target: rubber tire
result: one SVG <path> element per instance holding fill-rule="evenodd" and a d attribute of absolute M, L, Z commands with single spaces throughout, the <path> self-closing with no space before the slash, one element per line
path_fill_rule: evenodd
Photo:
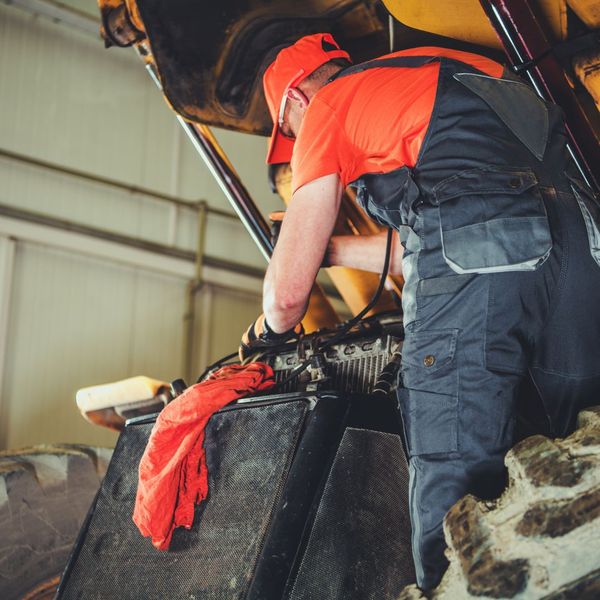
<path fill-rule="evenodd" d="M 112 450 L 80 445 L 52 445 L 0 452 L 0 598 L 7 600 L 24 598 L 40 600 L 53 597 L 58 581 L 67 561 L 73 544 L 108 466 Z"/>
<path fill-rule="evenodd" d="M 397 600 L 445 600 L 495 598 L 517 598 L 525 600 L 597 600 L 600 596 L 600 452 L 600 406 L 580 412 L 576 431 L 567 438 L 552 440 L 539 434 L 523 440 L 507 453 L 505 460 L 509 476 L 509 485 L 501 497 L 494 501 L 482 501 L 472 496 L 465 496 L 449 510 L 443 523 L 450 565 L 438 588 L 426 594 L 413 585 L 404 589 Z"/>

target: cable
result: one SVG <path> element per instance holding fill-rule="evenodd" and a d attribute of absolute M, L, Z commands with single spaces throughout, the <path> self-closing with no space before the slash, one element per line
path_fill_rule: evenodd
<path fill-rule="evenodd" d="M 385 286 L 385 282 L 388 276 L 391 259 L 391 255 L 392 241 L 394 230 L 390 228 L 387 234 L 385 257 L 383 269 L 378 286 L 373 296 L 367 305 L 355 316 L 346 322 L 337 333 L 314 350 L 313 356 L 340 341 L 347 333 L 354 326 L 373 308 L 378 301 Z M 282 381 L 277 384 L 276 388 L 281 388 L 296 378 L 304 371 L 308 368 L 312 360 L 312 356 L 293 368 L 288 376 Z M 232 358 L 238 356 L 238 352 L 236 351 L 220 359 L 207 367 L 197 380 L 197 382 L 201 382 L 210 372 Z"/>
<path fill-rule="evenodd" d="M 202 374 L 197 378 L 196 383 L 202 382 L 207 375 L 212 371 L 218 367 L 219 367 L 225 362 L 229 360 L 234 357 L 238 357 L 238 350 L 221 358 L 212 364 L 206 367 Z"/>
<path fill-rule="evenodd" d="M 384 264 L 378 287 L 368 304 L 354 317 L 345 323 L 339 331 L 331 338 L 327 340 L 314 351 L 313 355 L 322 351 L 340 341 L 347 333 L 354 326 L 373 308 L 379 299 L 384 288 L 386 279 L 388 275 L 391 258 L 392 239 L 394 231 L 391 227 L 388 231 L 386 243 L 386 250 Z M 288 376 L 276 386 L 279 388 L 284 386 L 299 376 L 304 371 L 308 368 L 312 360 L 312 356 L 293 368 Z"/>
<path fill-rule="evenodd" d="M 379 299 L 385 285 L 389 270 L 389 266 L 391 261 L 391 255 L 392 239 L 394 230 L 390 228 L 387 234 L 385 259 L 383 268 L 378 287 L 370 301 L 358 314 L 347 322 L 338 333 L 324 343 L 318 350 L 322 350 L 336 343 L 355 325 L 373 308 Z"/>

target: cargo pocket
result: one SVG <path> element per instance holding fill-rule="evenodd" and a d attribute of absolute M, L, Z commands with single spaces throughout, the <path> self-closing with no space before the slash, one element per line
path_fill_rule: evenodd
<path fill-rule="evenodd" d="M 460 274 L 469 273 L 491 273 L 507 271 L 528 271 L 537 269 L 548 256 L 552 248 L 552 241 L 545 207 L 533 171 L 527 168 L 489 167 L 464 171 L 441 182 L 434 189 L 435 203 L 439 206 L 442 243 L 444 259 L 453 271 Z"/>
<path fill-rule="evenodd" d="M 396 228 L 402 223 L 406 222 L 408 211 L 419 197 L 419 189 L 412 178 L 410 169 L 402 167 L 387 173 L 367 173 L 350 184 L 357 191 L 357 201 L 371 219 L 380 224 L 391 227 Z"/>
<path fill-rule="evenodd" d="M 403 347 L 402 381 L 405 389 L 400 390 L 398 396 L 403 419 L 409 454 L 413 456 L 458 452 L 458 375 L 455 362 L 455 355 L 458 333 L 457 329 L 438 331 L 420 331 L 407 334 Z"/>
<path fill-rule="evenodd" d="M 580 207 L 588 236 L 590 250 L 592 257 L 600 267 L 600 207 L 591 189 L 582 181 L 568 176 L 571 184 L 571 187 Z"/>

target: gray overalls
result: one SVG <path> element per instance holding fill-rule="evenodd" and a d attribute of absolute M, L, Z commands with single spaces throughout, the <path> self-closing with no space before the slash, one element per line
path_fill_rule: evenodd
<path fill-rule="evenodd" d="M 398 392 L 410 459 L 410 501 L 414 555 L 418 584 L 426 589 L 436 586 L 446 567 L 442 523 L 446 510 L 467 492 L 484 498 L 499 495 L 505 484 L 503 457 L 513 442 L 515 403 L 519 386 L 528 372 L 539 392 L 553 434 L 560 436 L 572 429 L 578 409 L 600 400 L 600 216 L 592 191 L 570 172 L 562 114 L 557 106 L 543 102 L 526 84 L 507 76 L 497 80 L 466 64 L 442 57 L 405 57 L 374 60 L 342 71 L 340 78 L 374 67 L 420 67 L 435 60 L 441 62 L 438 89 L 429 127 L 414 169 L 404 167 L 385 174 L 366 174 L 352 184 L 357 188 L 359 203 L 374 220 L 398 230 L 404 247 L 403 270 L 405 281 L 402 299 L 406 332 L 401 373 L 404 388 Z"/>

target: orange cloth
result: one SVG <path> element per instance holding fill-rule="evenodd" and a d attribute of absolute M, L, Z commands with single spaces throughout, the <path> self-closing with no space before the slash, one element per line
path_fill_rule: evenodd
<path fill-rule="evenodd" d="M 435 62 L 418 68 L 389 67 L 372 69 L 335 80 L 318 91 L 311 100 L 294 144 L 292 159 L 292 190 L 295 191 L 307 183 L 325 175 L 338 174 L 344 186 L 367 173 L 386 173 L 403 166 L 414 168 L 430 121 L 436 95 L 440 62 Z M 466 63 L 493 77 L 501 77 L 503 66 L 485 57 L 471 53 L 435 47 L 421 47 L 397 52 L 379 58 L 418 56 L 443 56 Z"/>
<path fill-rule="evenodd" d="M 191 528 L 194 516 L 194 506 L 202 501 L 208 493 L 208 475 L 203 445 L 206 425 L 212 415 L 230 402 L 258 391 L 268 390 L 275 385 L 273 369 L 262 363 L 252 363 L 246 366 L 235 365 L 223 367 L 202 383 L 191 386 L 164 408 L 157 419 L 140 463 L 138 485 L 133 518 L 142 535 L 151 537 L 153 545 L 160 550 L 168 550 L 174 529 L 180 526 Z"/>

